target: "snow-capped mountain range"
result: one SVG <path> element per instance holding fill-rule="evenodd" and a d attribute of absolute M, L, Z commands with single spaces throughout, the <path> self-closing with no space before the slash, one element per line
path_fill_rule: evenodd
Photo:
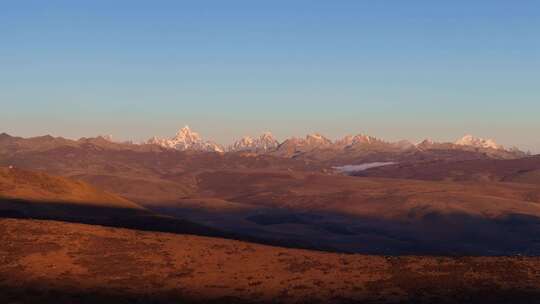
<path fill-rule="evenodd" d="M 508 150 L 491 139 L 478 138 L 471 135 L 466 135 L 453 143 L 438 143 L 431 140 L 427 139 L 417 144 L 414 144 L 406 140 L 397 142 L 387 142 L 374 137 L 362 134 L 353 136 L 351 135 L 333 141 L 317 133 L 308 135 L 304 138 L 299 138 L 295 137 L 287 139 L 280 143 L 270 132 L 266 132 L 258 137 L 245 136 L 226 147 L 211 141 L 205 140 L 197 133 L 191 130 L 188 125 L 178 131 L 175 136 L 169 139 L 154 137 L 148 140 L 146 143 L 183 151 L 190 150 L 195 151 L 218 152 L 252 152 L 261 153 L 278 151 L 288 151 L 290 154 L 295 152 L 316 149 L 346 149 L 367 147 L 376 145 L 381 146 L 390 147 L 394 149 L 409 149 L 413 148 L 424 149 L 429 149 L 442 146 L 457 149 L 460 147 L 472 149 L 483 149 L 503 151 L 516 151 L 515 148 Z"/>
<path fill-rule="evenodd" d="M 230 146 L 229 146 L 227 150 L 237 152 L 243 151 L 256 152 L 264 152 L 274 150 L 279 146 L 279 143 L 275 137 L 269 132 L 265 132 L 259 138 L 254 138 L 249 136 L 245 136 Z"/>
<path fill-rule="evenodd" d="M 225 152 L 225 149 L 220 145 L 210 141 L 204 141 L 198 133 L 192 131 L 189 127 L 190 126 L 186 126 L 177 132 L 175 136 L 169 139 L 165 139 L 156 137 L 153 137 L 146 142 L 149 144 L 153 144 L 161 146 L 166 148 L 170 148 L 182 151 L 191 150 L 196 151 L 219 152 Z"/>
<path fill-rule="evenodd" d="M 488 139 L 478 138 L 468 134 L 463 137 L 455 142 L 456 145 L 469 146 L 481 148 L 489 148 L 499 150 L 504 150 L 504 147 L 498 144 L 493 140 L 492 139 Z"/>

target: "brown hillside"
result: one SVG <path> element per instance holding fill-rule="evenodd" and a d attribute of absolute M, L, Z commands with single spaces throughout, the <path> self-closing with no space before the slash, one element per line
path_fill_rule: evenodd
<path fill-rule="evenodd" d="M 102 191 L 83 182 L 62 177 L 49 175 L 44 173 L 12 168 L 0 168 L 0 198 L 9 199 L 15 199 L 31 201 L 41 201 L 63 203 L 100 206 L 115 208 L 144 209 L 136 204 L 113 194 Z"/>
<path fill-rule="evenodd" d="M 370 177 L 381 177 L 407 179 L 434 180 L 461 181 L 494 181 L 522 183 L 540 185 L 540 156 L 533 156 L 531 157 L 508 160 L 496 160 L 492 159 L 457 161 L 453 162 L 445 161 L 417 162 L 411 162 L 382 167 L 374 168 L 365 171 L 359 172 L 355 175 Z"/>
<path fill-rule="evenodd" d="M 199 175 L 199 191 L 203 194 L 241 203 L 269 207 L 276 207 L 310 211 L 320 211 L 342 213 L 358 216 L 365 216 L 389 219 L 400 219 L 411 218 L 410 210 L 417 210 L 415 216 L 420 217 L 431 212 L 446 214 L 458 213 L 491 218 L 495 218 L 512 213 L 526 214 L 540 217 L 540 188 L 530 185 L 499 183 L 469 183 L 439 182 L 374 178 L 359 178 L 343 176 L 290 172 L 273 173 L 268 172 L 218 171 Z"/>
<path fill-rule="evenodd" d="M 43 173 L 11 168 L 0 168 L 0 217 L 30 218 L 45 219 L 103 225 L 107 226 L 122 227 L 144 230 L 173 232 L 178 233 L 189 233 L 218 236 L 232 236 L 211 228 L 178 218 L 157 214 L 117 195 L 100 190 L 81 181 L 73 180 L 64 177 L 54 176 Z"/>
<path fill-rule="evenodd" d="M 235 303 L 496 303 L 535 303 L 540 295 L 540 259 L 520 257 L 426 257 L 420 256 L 394 257 L 334 254 L 265 246 L 214 238 L 134 231 L 76 224 L 28 220 L 0 220 L 0 302 L 5 303 Z"/>

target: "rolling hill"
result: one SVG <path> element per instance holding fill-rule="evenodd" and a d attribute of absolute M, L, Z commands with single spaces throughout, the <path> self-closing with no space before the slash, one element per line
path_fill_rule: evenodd
<path fill-rule="evenodd" d="M 540 185 L 540 155 L 523 158 L 507 160 L 486 159 L 480 160 L 469 160 L 452 162 L 444 161 L 414 162 L 405 163 L 371 169 L 356 173 L 356 176 L 393 178 L 444 181 L 484 181 L 507 182 Z"/>
<path fill-rule="evenodd" d="M 38 202 L 41 201 L 45 202 L 66 203 L 80 205 L 100 206 L 110 208 L 134 209 L 143 210 L 144 208 L 117 195 L 105 192 L 80 181 L 73 180 L 63 177 L 50 175 L 40 172 L 36 172 L 14 168 L 0 168 L 0 198 L 5 199 L 14 199 Z"/>
<path fill-rule="evenodd" d="M 217 197 L 234 202 L 257 207 L 258 212 L 244 213 L 243 218 L 282 237 L 289 237 L 326 245 L 340 251 L 393 254 L 416 253 L 447 254 L 472 254 L 493 255 L 518 253 L 535 255 L 540 253 L 540 243 L 537 236 L 540 232 L 540 190 L 537 186 L 522 184 L 469 182 L 465 183 L 355 177 L 294 172 L 271 173 L 263 172 L 216 171 L 199 175 L 199 191 L 206 196 Z M 208 223 L 219 223 L 216 218 L 209 217 Z"/>
<path fill-rule="evenodd" d="M 394 152 L 383 152 L 362 148 L 367 144 L 376 146 L 388 144 L 368 137 L 357 139 L 357 153 L 367 153 L 362 160 L 379 161 L 399 155 L 403 162 L 360 172 L 365 177 L 345 176 L 331 169 L 331 162 L 308 157 L 283 157 L 245 152 L 218 153 L 174 150 L 150 145 L 137 145 L 114 143 L 100 138 L 69 141 L 57 138 L 21 139 L 2 135 L 0 139 L 0 164 L 45 172 L 83 181 L 106 191 L 123 197 L 147 209 L 154 219 L 157 214 L 171 221 L 181 219 L 251 239 L 276 244 L 333 251 L 390 254 L 471 254 L 475 255 L 540 254 L 540 235 L 539 189 L 537 183 L 538 157 L 504 160 L 492 158 L 470 147 L 465 150 L 453 149 L 454 145 L 423 144 L 420 151 L 403 152 L 407 145 L 399 145 Z M 326 146 L 335 144 L 314 135 L 305 141 Z M 165 231 L 183 231 L 177 227 Z M 350 153 L 353 158 L 360 154 Z"/>
<path fill-rule="evenodd" d="M 98 189 L 83 182 L 66 178 L 43 173 L 13 168 L 0 168 L 0 217 L 30 218 L 66 221 L 148 230 L 166 231 L 178 233 L 193 233 L 207 235 L 225 236 L 225 233 L 197 224 L 177 218 L 160 215 L 121 197 Z"/>
<path fill-rule="evenodd" d="M 540 259 L 531 257 L 460 257 L 406 256 L 398 257 L 336 254 L 266 246 L 217 238 L 149 232 L 47 221 L 0 219 L 0 241 L 3 245 L 0 250 L 0 302 L 5 303 L 271 303 L 503 303 L 534 303 L 540 295 Z"/>

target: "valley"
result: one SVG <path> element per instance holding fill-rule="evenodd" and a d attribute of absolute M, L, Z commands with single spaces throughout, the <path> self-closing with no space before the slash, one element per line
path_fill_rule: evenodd
<path fill-rule="evenodd" d="M 390 152 L 378 142 L 369 149 L 363 148 L 345 158 L 333 148 L 308 148 L 303 144 L 291 155 L 280 155 L 280 145 L 247 151 L 213 152 L 165 147 L 154 144 L 115 143 L 103 138 L 84 138 L 76 141 L 48 136 L 26 139 L 2 135 L 0 139 L 0 228 L 0 241 L 4 244 L 0 252 L 0 301 L 22 300 L 26 303 L 72 303 L 81 301 L 108 303 L 152 302 L 157 303 L 306 303 L 462 303 L 526 303 L 538 296 L 540 241 L 540 189 L 536 175 L 540 162 L 538 156 L 509 156 L 491 147 L 475 149 L 451 147 L 427 149 L 416 146 Z"/>

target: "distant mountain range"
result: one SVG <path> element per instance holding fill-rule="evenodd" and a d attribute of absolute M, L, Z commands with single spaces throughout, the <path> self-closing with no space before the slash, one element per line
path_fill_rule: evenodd
<path fill-rule="evenodd" d="M 30 138 L 14 137 L 4 133 L 0 134 L 0 154 L 26 151 L 43 151 L 58 147 L 82 147 L 112 150 L 128 150 L 142 152 L 170 150 L 174 151 L 232 153 L 248 155 L 265 155 L 282 158 L 290 158 L 301 159 L 308 162 L 318 162 L 327 165 L 346 165 L 372 161 L 393 162 L 448 159 L 453 160 L 464 160 L 484 158 L 511 159 L 526 157 L 528 154 L 516 148 L 508 149 L 490 139 L 477 138 L 469 134 L 454 142 L 436 142 L 428 139 L 416 144 L 406 140 L 391 142 L 363 134 L 346 136 L 336 140 L 331 140 L 320 134 L 310 134 L 302 138 L 293 137 L 280 142 L 268 131 L 257 137 L 246 136 L 227 146 L 223 146 L 212 141 L 206 139 L 186 126 L 178 131 L 172 138 L 165 138 L 153 137 L 142 144 L 135 144 L 131 142 L 114 142 L 110 136 L 100 136 L 93 138 L 82 138 L 78 140 L 71 140 L 60 137 L 53 137 L 49 135 Z"/>
<path fill-rule="evenodd" d="M 166 139 L 168 145 L 119 143 L 103 136 L 74 140 L 49 136 L 26 138 L 0 134 L 0 166 L 5 167 L 6 182 L 0 181 L 0 190 L 8 199 L 10 208 L 4 208 L 4 215 L 24 215 L 38 218 L 59 219 L 171 232 L 188 231 L 228 232 L 273 243 L 279 241 L 297 247 L 354 252 L 394 254 L 399 253 L 445 253 L 489 254 L 540 253 L 538 242 L 540 190 L 540 156 L 520 157 L 520 152 L 487 146 L 490 142 L 468 138 L 459 143 L 437 143 L 426 140 L 417 145 L 406 141 L 390 142 L 365 135 L 349 136 L 335 141 L 318 134 L 309 135 L 304 138 L 291 138 L 279 144 L 269 133 L 257 138 L 240 140 L 236 147 L 223 148 L 221 152 L 204 152 L 213 145 L 185 127 L 174 139 Z M 64 201 L 67 194 L 83 193 L 84 187 L 66 182 L 67 187 L 56 179 L 33 174 L 24 174 L 25 170 L 38 171 L 91 185 L 102 191 L 120 196 L 150 211 L 114 211 L 112 218 L 101 208 L 92 208 L 61 204 L 33 204 L 27 208 L 26 200 L 44 200 L 42 193 L 54 202 Z M 41 186 L 54 192 L 39 192 Z"/>
<path fill-rule="evenodd" d="M 219 145 L 210 141 L 204 141 L 198 133 L 192 131 L 189 127 L 190 126 L 186 126 L 177 132 L 175 136 L 169 139 L 154 137 L 147 141 L 148 144 L 153 144 L 161 146 L 167 148 L 171 148 L 182 151 L 187 150 L 203 151 L 216 152 L 223 152 L 225 151 L 222 146 Z"/>
<path fill-rule="evenodd" d="M 349 135 L 333 141 L 317 133 L 308 135 L 304 138 L 293 137 L 280 142 L 268 131 L 257 137 L 246 136 L 227 146 L 223 146 L 209 140 L 205 140 L 197 133 L 191 130 L 188 125 L 177 132 L 175 136 L 169 139 L 154 137 L 148 140 L 147 144 L 157 145 L 164 148 L 173 149 L 184 151 L 188 150 L 225 153 L 223 152 L 239 152 L 266 153 L 283 157 L 295 157 L 305 154 L 324 154 L 357 153 L 361 151 L 394 152 L 434 150 L 446 149 L 485 153 L 491 157 L 500 158 L 514 158 L 526 156 L 524 152 L 516 148 L 508 149 L 498 144 L 494 140 L 475 137 L 471 135 L 466 135 L 453 143 L 445 143 L 435 142 L 427 139 L 417 144 L 404 140 L 396 142 L 389 142 L 365 134 Z"/>

